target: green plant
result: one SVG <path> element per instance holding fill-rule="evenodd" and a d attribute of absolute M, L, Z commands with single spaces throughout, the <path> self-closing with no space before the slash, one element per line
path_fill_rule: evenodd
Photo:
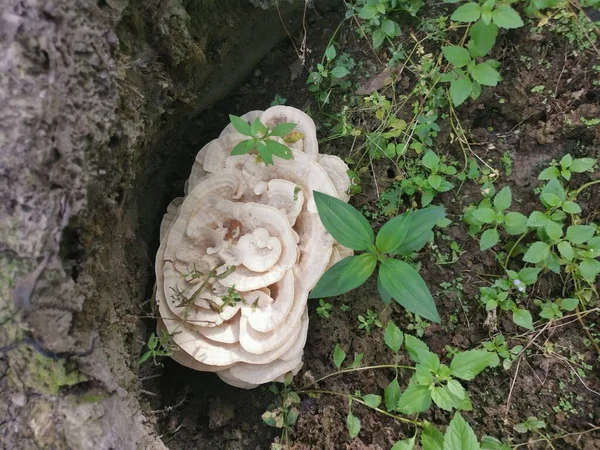
<path fill-rule="evenodd" d="M 481 92 L 481 86 L 496 86 L 501 78 L 497 70 L 499 63 L 493 60 L 488 60 L 483 62 L 477 63 L 475 59 L 478 54 L 474 47 L 466 48 L 458 46 L 446 46 L 441 48 L 445 58 L 452 65 L 452 71 L 444 75 L 441 79 L 441 81 L 450 83 L 450 98 L 455 106 L 462 104 L 469 96 L 473 99 L 478 98 Z"/>
<path fill-rule="evenodd" d="M 369 335 L 374 326 L 379 328 L 383 327 L 383 325 L 379 318 L 377 313 L 370 309 L 368 309 L 366 313 L 366 317 L 362 315 L 358 315 L 357 318 L 359 322 L 358 328 L 364 330 Z"/>
<path fill-rule="evenodd" d="M 268 165 L 273 163 L 273 155 L 283 159 L 292 159 L 293 155 L 289 148 L 285 145 L 270 138 L 275 137 L 281 137 L 285 141 L 289 138 L 297 140 L 299 139 L 290 135 L 297 124 L 289 123 L 279 123 L 271 131 L 262 123 L 258 117 L 250 124 L 240 117 L 233 115 L 229 115 L 230 120 L 236 131 L 245 136 L 249 136 L 251 139 L 244 140 L 237 144 L 231 151 L 231 155 L 241 155 L 256 151 L 259 159 Z"/>
<path fill-rule="evenodd" d="M 541 309 L 540 313 L 540 317 L 549 320 L 555 320 L 563 317 L 563 312 L 567 312 L 574 311 L 579 304 L 579 300 L 575 298 L 565 298 L 552 301 L 548 301 L 544 302 L 540 300 L 537 300 L 536 303 Z"/>
<path fill-rule="evenodd" d="M 454 166 L 441 163 L 439 156 L 429 149 L 423 156 L 421 162 L 422 166 L 430 171 L 430 175 L 428 176 L 426 181 L 427 185 L 423 191 L 422 203 L 423 207 L 428 206 L 431 202 L 436 192 L 446 192 L 454 188 L 454 185 L 448 181 L 445 177 L 447 175 L 451 176 L 456 174 L 457 170 Z"/>
<path fill-rule="evenodd" d="M 270 386 L 269 390 L 277 396 L 277 402 L 269 406 L 266 412 L 262 414 L 262 421 L 269 426 L 283 430 L 281 438 L 282 444 L 274 444 L 271 450 L 287 448 L 288 444 L 289 436 L 291 429 L 298 419 L 300 413 L 296 405 L 300 404 L 300 397 L 290 386 L 293 380 L 292 374 L 288 373 L 284 378 L 283 388 L 280 388 L 274 384 Z"/>
<path fill-rule="evenodd" d="M 561 177 L 568 181 L 570 180 L 573 173 L 582 173 L 592 171 L 596 164 L 597 160 L 593 158 L 579 158 L 573 159 L 570 154 L 566 154 L 559 162 L 552 160 L 549 167 L 543 170 L 538 177 L 538 179 L 548 181 L 553 179 L 557 179 Z M 576 210 L 579 208 L 573 208 Z"/>
<path fill-rule="evenodd" d="M 488 0 L 484 2 L 468 2 L 458 7 L 451 16 L 451 20 L 464 23 L 474 23 L 469 30 L 469 40 L 466 47 L 453 45 L 442 47 L 442 51 L 446 59 L 452 65 L 452 71 L 444 75 L 441 80 L 450 83 L 450 96 L 455 107 L 462 104 L 469 96 L 474 99 L 480 95 L 482 85 L 487 86 L 496 86 L 501 77 L 497 71 L 499 63 L 493 60 L 477 62 L 477 58 L 483 57 L 489 53 L 495 43 L 499 28 L 509 29 L 518 28 L 524 25 L 518 13 L 507 3 L 494 0 Z M 457 0 L 445 0 L 446 3 L 453 3 Z"/>
<path fill-rule="evenodd" d="M 457 379 L 466 380 L 472 380 L 476 375 L 487 367 L 495 367 L 500 363 L 496 354 L 481 350 L 471 350 L 457 353 L 453 358 L 449 366 L 441 363 L 438 356 L 430 351 L 424 342 L 410 335 L 404 335 L 405 346 L 411 360 L 416 363 L 414 375 L 410 379 L 409 384 L 405 391 L 401 393 L 396 380 L 386 387 L 385 397 L 396 400 L 396 405 L 388 404 L 388 410 L 393 410 L 408 414 L 414 414 L 426 411 L 430 406 L 432 402 L 442 409 L 449 411 L 454 409 L 463 410 L 472 410 L 470 397 L 468 393 Z"/>
<path fill-rule="evenodd" d="M 502 360 L 502 365 L 505 370 L 509 370 L 515 360 L 525 348 L 521 345 L 516 345 L 509 348 L 508 344 L 502 334 L 498 334 L 490 341 L 483 342 L 482 345 L 484 349 L 490 352 L 495 352 Z"/>
<path fill-rule="evenodd" d="M 177 346 L 173 343 L 173 337 L 165 330 L 161 330 L 158 336 L 154 333 L 151 334 L 147 343 L 148 351 L 142 354 L 138 361 L 138 365 L 142 364 L 152 356 L 155 365 L 160 365 L 155 358 L 166 356 L 170 357 Z"/>
<path fill-rule="evenodd" d="M 347 54 L 338 55 L 335 46 L 329 45 L 324 54 L 321 62 L 317 64 L 316 71 L 311 72 L 307 80 L 308 90 L 316 94 L 321 104 L 325 104 L 329 103 L 332 92 L 334 88 L 348 89 L 351 83 L 346 78 L 354 67 L 356 62 Z"/>
<path fill-rule="evenodd" d="M 380 47 L 386 39 L 392 39 L 400 35 L 400 27 L 397 22 L 389 18 L 389 13 L 392 12 L 402 4 L 412 5 L 412 11 L 417 12 L 423 4 L 423 0 L 411 0 L 407 1 L 391 0 L 358 0 L 351 8 L 348 12 L 350 18 L 353 14 L 357 14 L 359 18 L 365 21 L 362 27 L 362 31 L 363 35 L 370 35 L 372 39 L 372 43 L 374 48 Z"/>
<path fill-rule="evenodd" d="M 488 198 L 482 200 L 477 207 L 470 206 L 465 209 L 464 220 L 470 225 L 469 229 L 471 233 L 478 233 L 482 230 L 485 230 L 480 237 L 480 250 L 484 251 L 496 245 L 500 239 L 500 235 L 498 229 L 500 226 L 510 235 L 518 235 L 524 233 L 527 229 L 527 217 L 520 213 L 516 212 L 504 212 L 512 205 L 512 192 L 510 187 L 506 186 L 495 195 L 492 200 Z"/>
<path fill-rule="evenodd" d="M 352 290 L 363 284 L 371 275 L 379 262 L 378 290 L 386 305 L 392 297 L 408 310 L 434 322 L 439 322 L 439 316 L 429 289 L 417 271 L 407 262 L 392 258 L 397 255 L 407 257 L 421 249 L 433 236 L 432 227 L 446 215 L 442 207 L 436 206 L 402 214 L 387 222 L 378 233 L 376 239 L 370 224 L 355 208 L 340 200 L 315 190 L 314 196 L 320 218 L 328 232 L 341 244 L 357 251 L 365 251 L 365 253 L 345 258 L 326 271 L 310 294 L 310 298 L 332 297 Z"/>
<path fill-rule="evenodd" d="M 319 305 L 316 310 L 317 313 L 320 317 L 325 318 L 329 318 L 331 310 L 333 309 L 333 305 L 324 301 L 325 300 L 321 299 L 319 301 Z"/>

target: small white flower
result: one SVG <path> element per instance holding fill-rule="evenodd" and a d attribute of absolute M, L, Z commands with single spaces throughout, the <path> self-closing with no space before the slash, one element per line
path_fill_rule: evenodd
<path fill-rule="evenodd" d="M 521 292 L 525 292 L 525 288 L 521 286 L 522 287 L 520 287 L 517 289 Z"/>

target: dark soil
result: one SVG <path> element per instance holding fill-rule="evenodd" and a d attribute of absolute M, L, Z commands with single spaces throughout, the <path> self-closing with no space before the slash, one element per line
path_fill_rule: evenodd
<path fill-rule="evenodd" d="M 501 175 L 496 186 L 511 186 L 515 208 L 527 214 L 538 207 L 533 189 L 538 186 L 537 175 L 544 165 L 568 152 L 575 156 L 600 157 L 600 128 L 579 126 L 579 117 L 600 117 L 600 108 L 592 65 L 598 63 L 594 52 L 577 50 L 563 38 L 548 31 L 538 36 L 525 29 L 504 35 L 495 58 L 501 60 L 503 80 L 496 89 L 485 89 L 480 99 L 458 109 L 463 127 L 471 132 L 477 156 L 499 168 L 502 155 L 508 152 L 514 163 L 511 176 Z M 549 436 L 585 431 L 600 422 L 600 364 L 592 346 L 583 343 L 588 338 L 577 321 L 564 326 L 550 327 L 532 343 L 525 357 L 506 372 L 501 368 L 486 371 L 467 385 L 475 410 L 464 415 L 480 437 L 485 433 L 503 439 L 514 438 L 516 443 L 527 441 L 512 428 L 532 415 L 546 422 Z M 222 384 L 215 375 L 194 372 L 166 359 L 162 368 L 144 366 L 140 374 L 146 413 L 150 413 L 163 440 L 170 449 L 264 449 L 278 437 L 279 430 L 267 427 L 259 417 L 275 399 L 265 386 L 246 392 Z M 311 110 L 318 123 L 318 104 L 306 88 L 307 70 L 317 63 L 342 16 L 334 14 L 319 18 L 309 13 L 307 31 L 309 52 L 305 69 L 288 41 L 270 53 L 243 85 L 213 109 L 203 112 L 178 131 L 187 150 L 170 171 L 163 203 L 180 194 L 195 153 L 228 123 L 227 114 L 268 107 L 276 94 L 286 98 L 288 105 Z M 447 345 L 463 350 L 473 348 L 493 334 L 485 324 L 486 314 L 475 299 L 479 287 L 485 285 L 481 274 L 499 273 L 500 268 L 490 252 L 481 252 L 460 218 L 463 207 L 481 199 L 479 188 L 468 181 L 460 191 L 441 197 L 454 224 L 445 232 L 465 250 L 455 264 L 436 265 L 435 252 L 423 251 L 421 272 L 435 296 L 443 323 L 426 327 L 422 338 L 439 356 L 445 355 Z M 364 353 L 363 366 L 391 363 L 395 359 L 383 343 L 382 330 L 376 327 L 368 333 L 358 328 L 357 316 L 369 309 L 379 312 L 382 323 L 390 319 L 407 331 L 411 320 L 398 305 L 383 306 L 374 285 L 371 281 L 353 293 L 329 301 L 335 305 L 330 318 L 318 317 L 313 304 L 304 367 L 294 383 L 296 387 L 335 371 L 331 355 L 336 342 L 349 354 Z M 362 406 L 353 408 L 363 426 L 358 438 L 350 439 L 345 427 L 347 403 L 343 398 L 325 395 L 320 398 L 302 397 L 301 413 L 290 437 L 293 449 L 388 449 L 399 439 L 412 436 L 414 430 Z M 394 375 L 391 370 L 372 370 L 331 378 L 320 384 L 320 388 L 343 393 L 381 394 Z M 377 210 L 376 178 L 380 190 L 391 184 L 389 167 L 382 163 L 362 180 L 363 193 L 352 200 L 355 205 Z M 346 26 L 338 40 L 355 59 L 376 70 L 382 70 L 369 47 Z M 556 441 L 555 449 L 600 449 L 600 433 L 596 432 Z M 438 152 L 460 161 L 463 157 L 462 150 L 448 139 L 448 124 L 444 122 L 435 146 Z M 498 326 L 513 346 L 531 341 L 506 317 L 500 317 Z M 599 188 L 588 190 L 582 204 L 586 217 L 597 217 Z M 323 145 L 321 151 L 347 156 L 352 142 L 338 140 Z M 443 427 L 452 415 L 433 407 L 423 418 Z M 559 279 L 539 284 L 532 295 L 552 296 L 560 285 Z M 598 337 L 597 314 L 585 317 L 585 322 Z M 456 289 L 442 289 L 440 283 L 451 283 L 459 277 L 463 284 Z M 449 253 L 448 242 L 437 237 L 438 252 Z M 531 94 L 532 87 L 545 85 L 544 95 Z M 399 379 L 403 388 L 411 374 L 401 373 Z M 346 313 L 340 310 L 341 303 L 352 307 Z M 586 174 L 573 182 L 584 182 L 590 178 Z M 401 356 L 398 363 L 409 363 L 407 356 Z M 543 442 L 527 448 L 546 448 Z M 532 302 L 529 310 L 538 311 Z M 158 220 L 153 224 L 155 237 Z M 358 86 L 366 80 L 354 80 Z"/>

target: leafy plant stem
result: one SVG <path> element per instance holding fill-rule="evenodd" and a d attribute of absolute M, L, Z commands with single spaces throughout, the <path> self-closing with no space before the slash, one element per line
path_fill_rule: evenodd
<path fill-rule="evenodd" d="M 591 433 L 595 431 L 600 430 L 600 426 L 597 426 L 581 432 L 577 432 L 569 433 L 551 438 L 538 439 L 534 440 L 529 440 L 526 442 L 512 446 L 511 448 L 515 449 L 531 445 L 535 443 L 561 440 L 567 437 L 574 436 L 579 436 L 585 434 Z"/>
<path fill-rule="evenodd" d="M 368 407 L 382 414 L 404 423 L 409 423 L 415 426 L 424 427 L 427 423 L 420 421 L 416 420 L 412 420 L 405 417 L 390 413 L 379 408 L 370 406 L 359 397 L 358 397 L 345 393 L 327 390 L 302 390 L 297 393 L 306 394 L 322 394 L 339 396 L 348 399 L 350 399 L 354 402 L 356 402 Z"/>
<path fill-rule="evenodd" d="M 367 366 L 366 367 L 350 368 L 331 373 L 314 381 L 308 385 L 304 386 L 301 390 L 305 390 L 315 385 L 320 382 L 325 380 L 331 377 L 340 375 L 348 373 L 356 372 L 368 370 L 383 369 L 404 369 L 415 370 L 415 368 L 411 366 L 398 365 L 390 364 L 385 365 Z"/>

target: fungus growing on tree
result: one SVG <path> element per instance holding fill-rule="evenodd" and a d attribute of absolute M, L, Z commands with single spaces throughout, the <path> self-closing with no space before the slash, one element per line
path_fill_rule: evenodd
<path fill-rule="evenodd" d="M 251 388 L 263 383 L 282 380 L 287 372 L 297 373 L 302 365 L 302 356 L 308 328 L 307 295 L 328 267 L 351 252 L 334 241 L 320 221 L 313 198 L 313 191 L 319 191 L 347 201 L 350 184 L 345 163 L 335 156 L 319 155 L 315 127 L 311 118 L 293 107 L 277 106 L 263 111 L 252 111 L 241 117 L 250 123 L 258 118 L 269 130 L 282 123 L 294 123 L 295 127 L 288 137 L 267 137 L 287 146 L 293 155 L 291 159 L 273 158 L 273 165 L 267 165 L 254 153 L 231 155 L 232 148 L 249 138 L 228 125 L 218 138 L 210 142 L 199 151 L 186 186 L 186 197 L 175 199 L 169 206 L 161 224 L 161 243 L 156 259 L 156 298 L 161 318 L 158 327 L 171 335 L 176 348 L 173 358 L 181 364 L 197 370 L 214 372 L 227 383 L 242 388 Z"/>

